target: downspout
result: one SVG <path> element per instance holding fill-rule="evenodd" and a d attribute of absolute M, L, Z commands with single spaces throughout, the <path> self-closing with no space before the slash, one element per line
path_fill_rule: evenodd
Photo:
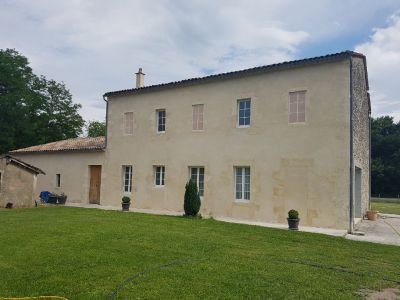
<path fill-rule="evenodd" d="M 108 137 L 107 139 L 108 125 L 108 100 L 106 96 L 104 95 L 103 94 L 103 99 L 106 103 L 106 125 L 105 140 L 105 148 L 107 148 L 107 143 Z"/>
<path fill-rule="evenodd" d="M 354 170 L 353 147 L 353 91 L 352 68 L 352 58 L 350 54 L 349 56 L 349 60 L 350 66 L 349 64 L 350 76 L 350 173 L 350 182 L 349 189 L 350 187 L 349 208 L 349 228 L 348 233 L 352 234 L 354 229 L 354 190 L 353 192 L 354 186 L 353 182 L 354 178 Z"/>
<path fill-rule="evenodd" d="M 371 134 L 372 122 L 371 113 L 371 109 L 369 109 L 369 191 L 368 206 L 368 210 L 372 209 L 371 208 L 371 199 L 372 187 L 371 185 L 372 181 L 371 172 L 372 168 L 371 163 L 372 163 L 371 156 L 372 155 L 371 150 L 371 145 L 372 147 L 371 140 Z M 370 102 L 370 96 L 368 92 L 368 95 L 369 104 Z"/>

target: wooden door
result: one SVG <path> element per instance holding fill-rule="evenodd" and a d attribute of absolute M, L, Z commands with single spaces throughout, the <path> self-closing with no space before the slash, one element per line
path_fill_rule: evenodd
<path fill-rule="evenodd" d="M 100 204 L 100 197 L 101 177 L 101 166 L 99 165 L 93 165 L 91 166 L 90 167 L 90 178 L 89 199 L 89 203 L 92 204 Z"/>

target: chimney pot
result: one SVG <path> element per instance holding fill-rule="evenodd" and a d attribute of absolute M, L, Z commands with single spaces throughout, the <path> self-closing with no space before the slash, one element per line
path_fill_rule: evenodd
<path fill-rule="evenodd" d="M 142 68 L 139 68 L 139 70 L 136 74 L 136 88 L 140 88 L 144 86 L 144 75 L 145 75 L 142 70 Z"/>

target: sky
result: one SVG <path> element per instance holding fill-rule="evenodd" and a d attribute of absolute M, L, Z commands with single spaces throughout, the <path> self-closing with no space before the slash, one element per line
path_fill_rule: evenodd
<path fill-rule="evenodd" d="M 0 0 L 0 49 L 13 48 L 28 58 L 35 74 L 64 83 L 72 93 L 74 102 L 82 104 L 81 114 L 85 120 L 105 120 L 105 103 L 101 96 L 106 92 L 135 87 L 135 74 L 141 66 L 146 74 L 145 85 L 154 84 L 249 68 L 257 66 L 351 50 L 363 53 L 367 58 L 373 116 L 390 115 L 400 121 L 400 95 L 397 91 L 400 75 L 400 0 L 301 0 L 261 0 L 228 1 L 222 0 L 157 0 L 151 1 L 117 0 L 113 1 L 97 0 Z"/>

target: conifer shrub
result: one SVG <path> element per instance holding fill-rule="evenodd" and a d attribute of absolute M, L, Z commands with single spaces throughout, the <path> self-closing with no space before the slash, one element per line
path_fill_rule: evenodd
<path fill-rule="evenodd" d="M 199 193 L 196 184 L 190 179 L 187 183 L 185 187 L 184 203 L 184 207 L 185 215 L 188 216 L 197 216 L 198 213 L 200 209 L 201 203 Z"/>

